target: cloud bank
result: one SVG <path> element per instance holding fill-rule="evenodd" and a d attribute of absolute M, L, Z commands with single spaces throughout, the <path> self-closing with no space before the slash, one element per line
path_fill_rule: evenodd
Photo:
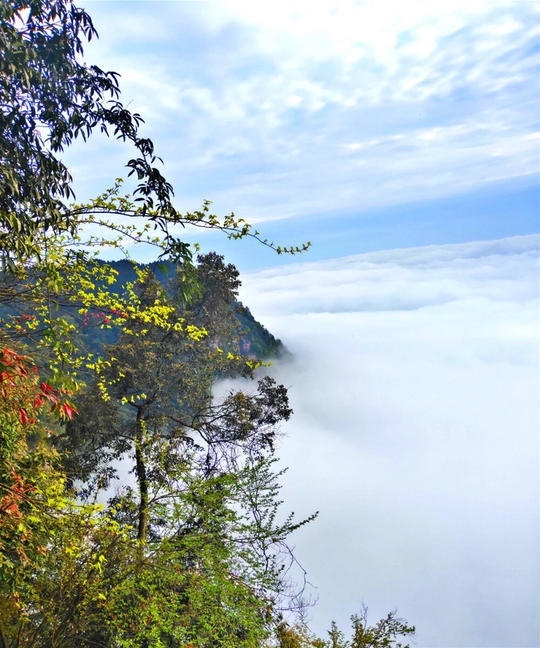
<path fill-rule="evenodd" d="M 278 363 L 270 370 L 289 387 L 295 414 L 286 429 L 281 449 L 284 463 L 290 466 L 283 494 L 288 506 L 301 515 L 320 509 L 320 518 L 297 535 L 297 552 L 318 590 L 319 604 L 310 612 L 314 627 L 322 634 L 332 618 L 347 627 L 349 617 L 365 600 L 374 618 L 395 607 L 418 628 L 418 647 L 515 647 L 536 646 L 539 626 L 538 500 L 539 352 L 538 237 L 526 236 L 495 241 L 379 252 L 246 274 L 241 297 L 272 332 L 281 337 L 294 356 Z"/>

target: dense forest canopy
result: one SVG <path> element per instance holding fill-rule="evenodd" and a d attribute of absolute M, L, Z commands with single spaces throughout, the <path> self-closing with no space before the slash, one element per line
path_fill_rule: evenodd
<path fill-rule="evenodd" d="M 292 415 L 286 388 L 263 374 L 260 361 L 281 351 L 283 346 L 237 300 L 240 281 L 236 268 L 215 253 L 193 257 L 192 248 L 172 232 L 175 225 L 188 223 L 218 229 L 234 239 L 251 235 L 278 252 L 300 252 L 309 246 L 275 247 L 234 214 L 221 219 L 211 213 L 208 202 L 196 213 L 180 214 L 173 205 L 173 189 L 161 173 L 153 143 L 139 134 L 142 119 L 121 104 L 118 75 L 84 63 L 83 44 L 97 34 L 88 14 L 68 0 L 26 0 L 0 4 L 0 247 L 3 263 L 0 294 L 0 648 L 228 648 L 270 646 L 389 646 L 414 630 L 392 614 L 371 628 L 365 616 L 353 618 L 353 637 L 349 643 L 334 625 L 327 640 L 317 639 L 293 613 L 303 610 L 303 572 L 288 543 L 292 533 L 315 518 L 299 519 L 282 512 L 275 440 L 280 424 Z M 88 204 L 74 205 L 71 174 L 58 156 L 76 137 L 88 138 L 96 129 L 132 143 L 135 155 L 126 166 L 138 181 L 133 196 L 121 194 L 121 180 Z M 106 263 L 97 258 L 105 247 L 126 251 L 126 245 L 140 242 L 153 244 L 164 263 L 145 267 L 126 261 Z M 233 391 L 220 401 L 213 398 L 212 385 L 220 376 L 253 377 L 253 390 Z M 129 484 L 116 481 L 119 462 L 134 475 Z"/>

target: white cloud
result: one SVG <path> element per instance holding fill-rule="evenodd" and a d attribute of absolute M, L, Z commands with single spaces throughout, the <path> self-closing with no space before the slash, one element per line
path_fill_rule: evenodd
<path fill-rule="evenodd" d="M 244 287 L 248 294 L 246 302 L 254 312 L 263 316 L 275 310 L 293 315 L 302 315 L 306 313 L 371 313 L 391 310 L 404 311 L 440 306 L 447 303 L 478 299 L 491 299 L 511 302 L 535 299 L 539 292 L 534 271 L 539 242 L 536 236 L 523 236 L 504 240 L 504 245 L 498 242 L 472 243 L 459 245 L 433 246 L 363 254 L 322 262 L 306 263 L 263 271 L 245 278 Z M 522 277 L 523 264 L 527 264 L 526 280 Z"/>
<path fill-rule="evenodd" d="M 394 607 L 418 627 L 418 646 L 515 648 L 534 645 L 538 630 L 538 498 L 539 351 L 538 236 L 488 242 L 387 251 L 269 270 L 245 275 L 242 298 L 271 331 L 280 336 L 294 355 L 293 360 L 278 362 L 271 371 L 289 387 L 295 413 L 280 450 L 290 468 L 285 491 L 286 504 L 301 515 L 320 508 L 320 518 L 297 537 L 297 552 L 319 589 L 320 603 L 310 614 L 320 633 L 333 617 L 343 626 L 364 600 L 372 607 L 374 617 Z"/>
<path fill-rule="evenodd" d="M 538 129 L 536 69 L 537 31 L 532 26 L 539 14 L 534 4 L 498 1 L 458 2 L 337 2 L 333 3 L 279 2 L 271 4 L 233 1 L 198 3 L 93 3 L 89 5 L 102 36 L 95 53 L 103 65 L 122 72 L 125 101 L 148 117 L 148 131 L 168 163 L 167 171 L 187 203 L 200 202 L 202 185 L 219 212 L 234 211 L 255 220 L 350 210 L 435 198 L 537 173 L 538 143 L 529 137 Z"/>

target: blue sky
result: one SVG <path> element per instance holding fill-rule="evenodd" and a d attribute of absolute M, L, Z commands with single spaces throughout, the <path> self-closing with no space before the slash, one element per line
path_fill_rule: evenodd
<path fill-rule="evenodd" d="M 178 209 L 195 209 L 203 199 L 211 199 L 218 215 L 234 211 L 280 243 L 313 240 L 312 258 L 320 259 L 374 249 L 494 238 L 538 231 L 539 95 L 539 5 L 530 1 L 372 2 L 228 2 L 113 2 L 93 0 L 86 3 L 101 37 L 87 48 L 87 60 L 122 73 L 123 100 L 147 119 L 144 132 L 153 138 L 176 191 Z M 73 148 L 69 154 L 80 198 L 88 197 L 110 184 L 111 178 L 121 175 L 128 151 L 97 138 L 88 145 Z M 242 269 L 272 265 L 277 259 L 247 248 L 225 248 Z M 220 239 L 206 238 L 208 247 L 220 246 Z"/>

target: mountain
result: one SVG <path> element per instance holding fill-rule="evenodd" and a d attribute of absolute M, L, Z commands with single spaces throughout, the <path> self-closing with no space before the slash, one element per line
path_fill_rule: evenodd
<path fill-rule="evenodd" d="M 234 297 L 230 299 L 229 306 L 232 315 L 237 324 L 238 345 L 236 349 L 230 349 L 241 355 L 259 360 L 269 359 L 287 352 L 283 343 L 268 331 L 265 326 L 256 320 L 247 306 Z M 165 289 L 170 299 L 174 299 L 174 292 L 171 288 L 177 269 L 176 264 L 171 262 L 153 262 L 149 264 L 136 264 L 140 268 L 148 268 Z M 106 263 L 118 272 L 117 286 L 120 286 L 135 280 L 137 276 L 134 263 L 126 260 L 108 262 Z M 222 268 L 234 269 L 234 266 L 223 266 L 222 261 L 223 257 L 212 254 L 198 257 L 203 260 L 210 258 L 215 262 L 221 263 Z M 107 344 L 116 340 L 107 338 Z M 223 341 L 224 349 L 228 346 L 227 342 Z"/>
<path fill-rule="evenodd" d="M 116 284 L 105 287 L 119 294 L 127 284 L 137 279 L 137 268 L 148 268 L 163 287 L 170 300 L 177 306 L 180 317 L 185 313 L 186 321 L 207 328 L 215 344 L 227 351 L 261 361 L 285 353 L 284 345 L 268 331 L 236 297 L 240 283 L 238 272 L 234 266 L 225 264 L 222 257 L 214 253 L 198 256 L 199 262 L 196 268 L 196 278 L 201 286 L 201 294 L 195 296 L 182 307 L 181 289 L 178 285 L 176 264 L 169 262 L 155 262 L 148 264 L 138 264 L 125 260 L 107 262 L 98 260 L 98 263 L 105 263 L 118 273 Z M 118 340 L 119 331 L 117 327 L 99 327 L 98 312 L 89 315 L 90 326 L 83 326 L 74 306 L 66 303 L 54 311 L 77 325 L 77 344 L 89 351 L 99 354 L 104 345 L 113 344 Z M 33 313 L 30 304 L 23 298 L 11 297 L 3 301 L 0 294 L 0 320 Z M 22 284 L 19 291 L 22 296 L 28 291 Z M 14 282 L 15 278 L 5 276 L 5 281 Z M 18 290 L 5 292 L 15 296 Z"/>

